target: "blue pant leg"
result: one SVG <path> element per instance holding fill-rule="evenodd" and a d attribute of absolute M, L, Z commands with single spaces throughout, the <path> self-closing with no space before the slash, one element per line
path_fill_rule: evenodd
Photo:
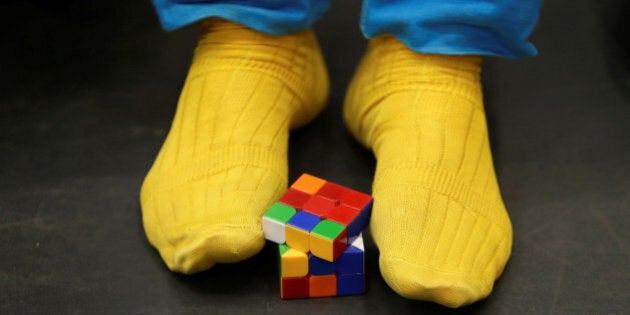
<path fill-rule="evenodd" d="M 270 34 L 279 35 L 284 35 L 301 31 L 310 27 L 329 7 L 329 0 L 152 0 L 163 28 L 167 30 L 172 30 L 195 22 L 208 17 L 220 17 L 249 27 L 256 30 Z"/>
<path fill-rule="evenodd" d="M 486 55 L 513 58 L 537 55 L 537 49 L 527 39 L 537 23 L 542 0 L 364 0 L 361 22 L 362 30 L 367 38 L 389 33 L 398 38 L 414 51 L 425 53 L 457 55 L 469 54 Z"/>

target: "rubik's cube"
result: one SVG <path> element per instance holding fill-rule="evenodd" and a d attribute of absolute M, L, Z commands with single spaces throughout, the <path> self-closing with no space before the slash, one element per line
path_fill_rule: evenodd
<path fill-rule="evenodd" d="M 278 244 L 280 260 L 281 296 L 283 299 L 362 294 L 365 290 L 364 249 L 361 231 L 368 225 L 373 201 L 371 196 L 304 173 L 263 216 L 263 229 L 266 239 Z"/>

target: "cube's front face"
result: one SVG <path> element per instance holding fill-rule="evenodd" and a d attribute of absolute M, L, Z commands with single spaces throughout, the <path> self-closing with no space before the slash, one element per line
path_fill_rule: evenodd
<path fill-rule="evenodd" d="M 361 294 L 365 292 L 365 278 L 364 274 L 350 274 L 348 275 L 338 275 L 337 280 L 337 295 L 356 295 Z"/>
<path fill-rule="evenodd" d="M 309 266 L 308 266 L 310 274 L 315 275 L 322 275 L 335 273 L 337 269 L 336 263 L 334 262 L 327 261 L 316 256 L 310 253 L 308 258 L 309 260 Z"/>
<path fill-rule="evenodd" d="M 313 229 L 310 235 L 311 250 L 314 255 L 330 262 L 335 261 L 344 250 L 347 245 L 347 234 L 345 226 L 335 222 L 327 220 L 323 220 Z"/>
<path fill-rule="evenodd" d="M 365 290 L 364 267 L 364 251 L 360 232 L 368 225 L 372 202 L 371 196 L 348 188 L 304 173 L 263 216 L 263 228 L 266 239 L 279 244 L 281 285 L 281 298 L 286 299 L 361 294 Z"/>
<path fill-rule="evenodd" d="M 289 247 L 285 244 L 279 245 L 280 259 L 280 271 L 281 277 L 303 277 L 309 275 L 309 263 L 308 256 L 304 253 Z"/>
<path fill-rule="evenodd" d="M 297 250 L 304 252 L 308 252 L 310 248 L 310 233 L 295 227 L 291 226 L 286 226 L 286 244 L 291 247 Z"/>
<path fill-rule="evenodd" d="M 285 227 L 287 222 L 296 214 L 296 210 L 289 206 L 276 202 L 263 216 L 262 222 L 265 238 L 278 244 L 284 243 L 286 239 Z"/>
<path fill-rule="evenodd" d="M 309 281 L 309 293 L 310 297 L 316 297 L 337 296 L 337 278 L 335 274 L 330 274 L 328 275 L 311 275 Z"/>
<path fill-rule="evenodd" d="M 311 232 L 320 222 L 320 218 L 312 214 L 302 211 L 298 212 L 287 222 L 285 231 L 286 235 L 286 244 L 297 250 L 307 253 L 310 251 L 310 236 Z"/>
<path fill-rule="evenodd" d="M 306 298 L 310 297 L 310 279 L 307 275 L 306 277 L 285 277 L 281 278 L 281 298 L 285 299 Z"/>
<path fill-rule="evenodd" d="M 337 274 L 364 274 L 364 252 L 362 249 L 352 246 L 348 246 L 347 248 L 337 260 Z"/>

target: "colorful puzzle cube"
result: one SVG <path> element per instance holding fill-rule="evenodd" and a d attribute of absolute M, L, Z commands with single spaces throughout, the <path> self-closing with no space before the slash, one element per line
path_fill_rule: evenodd
<path fill-rule="evenodd" d="M 364 250 L 362 236 L 358 235 L 335 262 L 330 262 L 317 257 L 291 248 L 285 244 L 278 245 L 280 256 L 281 298 L 286 299 L 343 295 L 355 295 L 365 293 Z"/>
<path fill-rule="evenodd" d="M 364 250 L 361 232 L 368 224 L 373 200 L 371 196 L 304 173 L 263 216 L 263 229 L 266 239 L 279 244 L 281 287 L 281 296 L 284 299 L 362 294 L 365 289 Z"/>
<path fill-rule="evenodd" d="M 356 237 L 369 223 L 373 198 L 368 195 L 334 183 L 304 173 L 271 208 L 263 217 L 263 229 L 266 239 L 280 244 L 286 242 L 290 246 L 305 252 L 312 252 L 317 257 L 331 261 L 335 260 L 345 249 L 348 238 Z M 316 226 L 311 226 L 316 221 L 313 216 L 320 218 Z M 314 251 L 310 247 L 313 242 L 317 246 Z M 341 231 L 340 225 L 344 227 L 345 231 Z M 309 242 L 305 239 L 309 234 Z"/>

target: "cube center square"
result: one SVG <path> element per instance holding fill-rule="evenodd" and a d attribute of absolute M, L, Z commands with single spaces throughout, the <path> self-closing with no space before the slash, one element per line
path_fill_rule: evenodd
<path fill-rule="evenodd" d="M 337 278 L 335 274 L 331 274 L 329 275 L 311 275 L 309 281 L 309 293 L 310 297 L 316 297 L 337 296 Z"/>
<path fill-rule="evenodd" d="M 297 212 L 287 223 L 285 232 L 286 234 L 286 241 L 287 245 L 296 250 L 306 253 L 310 252 L 310 231 L 320 222 L 320 218 L 315 215 L 304 211 Z"/>
<path fill-rule="evenodd" d="M 329 199 L 323 198 L 315 194 L 310 200 L 303 204 L 303 211 L 305 211 L 315 215 L 322 219 L 326 219 L 330 212 L 331 212 L 335 209 L 337 205 L 334 201 Z"/>

